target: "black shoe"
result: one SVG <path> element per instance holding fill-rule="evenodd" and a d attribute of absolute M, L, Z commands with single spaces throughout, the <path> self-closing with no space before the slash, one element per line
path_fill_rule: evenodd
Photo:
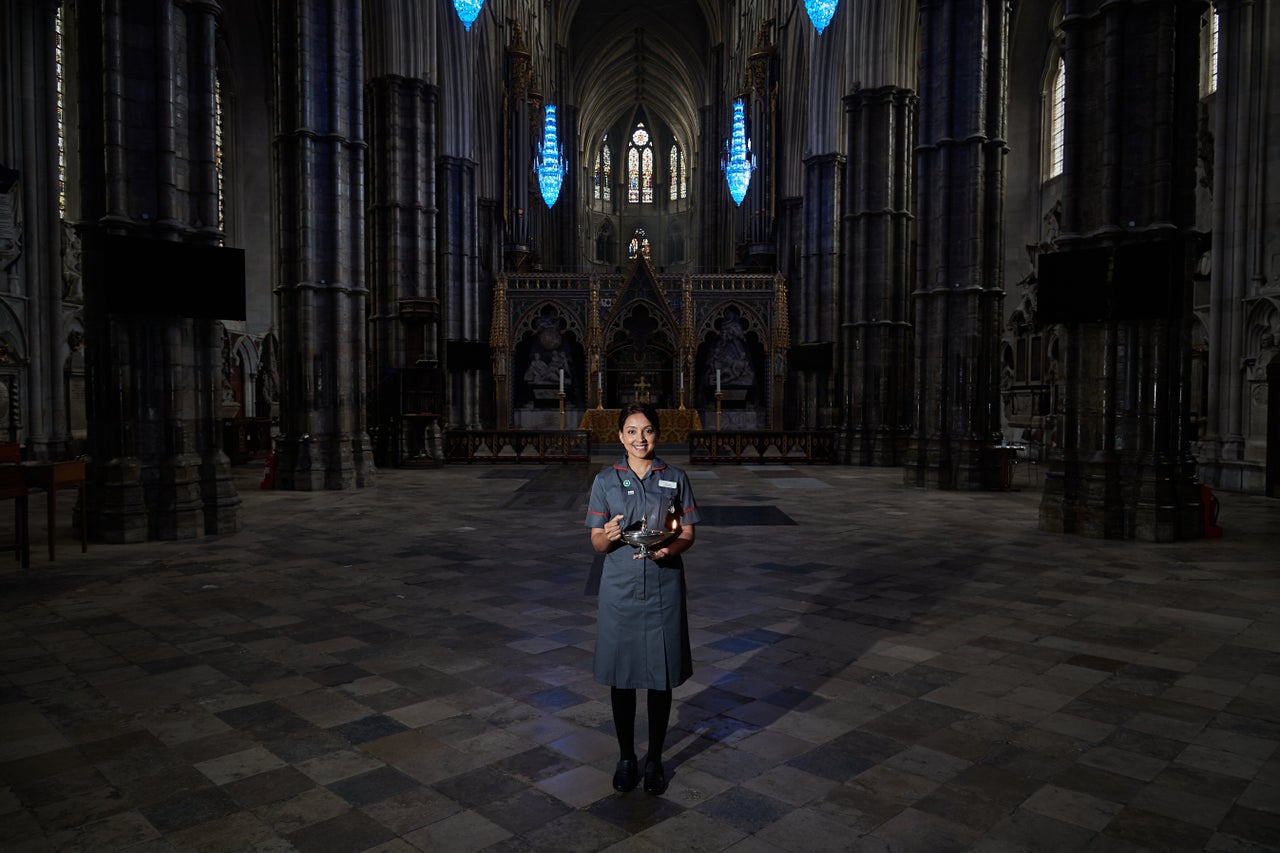
<path fill-rule="evenodd" d="M 612 785 L 618 792 L 628 792 L 635 788 L 639 780 L 638 762 L 634 759 L 622 759 L 617 763 Z"/>
<path fill-rule="evenodd" d="M 643 788 L 646 793 L 656 795 L 664 793 L 667 787 L 665 771 L 661 762 L 647 759 L 645 763 L 644 780 Z"/>

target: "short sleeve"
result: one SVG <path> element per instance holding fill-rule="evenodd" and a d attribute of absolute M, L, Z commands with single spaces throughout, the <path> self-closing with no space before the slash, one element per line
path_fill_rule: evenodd
<path fill-rule="evenodd" d="M 607 490 L 606 479 L 603 474 L 598 474 L 593 482 L 586 515 L 585 524 L 588 528 L 603 528 L 611 516 L 607 498 Z"/>
<path fill-rule="evenodd" d="M 693 493 L 690 481 L 685 471 L 680 470 L 679 480 L 680 502 L 682 512 L 680 520 L 681 525 L 693 525 L 701 522 L 701 517 Z"/>

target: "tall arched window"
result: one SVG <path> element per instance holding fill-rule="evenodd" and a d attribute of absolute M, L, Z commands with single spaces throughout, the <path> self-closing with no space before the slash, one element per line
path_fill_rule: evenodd
<path fill-rule="evenodd" d="M 669 154 L 669 200 L 685 199 L 687 193 L 686 174 L 686 164 L 677 142 L 673 142 Z"/>
<path fill-rule="evenodd" d="M 219 242 L 225 244 L 226 223 L 225 188 L 225 165 L 223 93 L 222 73 L 216 73 L 215 78 L 214 104 L 215 108 L 214 137 L 214 162 L 216 181 L 218 230 L 224 235 Z"/>
<path fill-rule="evenodd" d="M 629 244 L 628 253 L 628 257 L 633 259 L 639 254 L 648 257 L 650 254 L 651 243 L 643 227 L 637 227 Z"/>
<path fill-rule="evenodd" d="M 1049 131 L 1048 138 L 1049 142 L 1047 178 L 1053 178 L 1062 175 L 1064 156 L 1065 100 L 1065 61 L 1059 57 L 1056 65 L 1056 69 L 1052 79 L 1051 93 Z"/>
<path fill-rule="evenodd" d="M 631 137 L 631 143 L 628 149 L 628 203 L 653 203 L 653 181 L 654 161 L 653 146 L 648 132 L 642 123 L 638 123 Z"/>
<path fill-rule="evenodd" d="M 57 197 L 60 216 L 66 219 L 66 194 L 65 190 L 66 176 L 66 133 L 64 106 L 65 100 L 64 73 L 64 22 L 62 4 L 59 3 L 55 16 L 55 68 L 57 139 L 58 162 L 57 167 Z"/>
<path fill-rule="evenodd" d="M 600 148 L 598 149 L 595 161 L 593 194 L 595 199 L 606 201 L 611 200 L 611 152 L 608 143 L 608 135 L 604 134 Z"/>
<path fill-rule="evenodd" d="M 1208 67 L 1206 94 L 1216 92 L 1218 81 L 1219 47 L 1219 16 L 1215 7 L 1211 7 L 1208 14 L 1209 20 L 1209 32 Z"/>

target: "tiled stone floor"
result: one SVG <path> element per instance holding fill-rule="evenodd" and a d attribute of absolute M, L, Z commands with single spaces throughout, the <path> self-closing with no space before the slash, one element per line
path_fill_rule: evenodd
<path fill-rule="evenodd" d="M 672 786 L 663 797 L 613 793 L 609 781 L 616 756 L 605 689 L 590 679 L 595 599 L 582 594 L 591 557 L 582 518 L 589 483 L 598 465 L 471 467 L 381 471 L 376 487 L 354 492 L 257 492 L 258 469 L 240 470 L 245 529 L 237 535 L 134 546 L 94 545 L 82 556 L 68 533 L 50 564 L 37 526 L 31 572 L 0 568 L 0 850 L 19 851 L 738 851 L 1280 851 L 1280 501 L 1222 494 L 1225 539 L 1173 545 L 1116 543 L 1038 532 L 1036 490 L 961 495 L 903 488 L 900 471 L 837 467 L 693 467 L 698 504 L 712 510 L 687 561 L 696 676 L 677 692 L 667 759 Z"/>

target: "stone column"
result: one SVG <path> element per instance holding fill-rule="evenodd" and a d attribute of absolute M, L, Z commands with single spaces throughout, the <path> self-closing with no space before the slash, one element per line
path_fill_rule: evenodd
<path fill-rule="evenodd" d="M 848 461 L 866 465 L 901 465 L 911 428 L 912 333 L 909 272 L 911 268 L 911 159 L 916 98 L 911 90 L 886 86 L 858 91 L 846 97 L 851 168 L 847 168 L 846 181 L 840 349 L 844 399 L 848 399 Z"/>
<path fill-rule="evenodd" d="M 77 4 L 76 32 L 80 118 L 81 232 L 85 246 L 86 358 L 91 464 L 89 504 L 97 535 L 110 542 L 184 538 L 239 529 L 238 503 L 221 440 L 218 394 L 222 386 L 221 329 L 215 320 L 175 316 L 160 305 L 146 316 L 107 312 L 107 289 L 125 286 L 118 260 L 106 263 L 103 242 L 116 235 L 212 245 L 222 240 L 217 224 L 213 147 L 215 62 L 214 39 L 220 4 L 207 0 L 139 7 L 116 0 Z"/>
<path fill-rule="evenodd" d="M 0 128 L 0 165 L 11 171 L 0 184 L 0 284 L 5 300 L 20 326 L 20 338 L 30 343 L 28 349 L 11 355 L 25 361 L 25 372 L 18 377 L 17 398 L 6 401 L 20 409 L 19 436 L 30 459 L 63 458 L 70 440 L 64 365 L 71 352 L 67 339 L 70 328 L 64 328 L 64 316 L 77 308 L 78 290 L 64 303 L 62 244 L 62 226 L 57 201 L 58 166 L 56 108 L 55 22 L 56 2 L 0 4 L 0 96 L 12 121 Z"/>
<path fill-rule="evenodd" d="M 725 215 L 732 203 L 726 191 L 721 161 L 725 140 L 720 119 L 715 106 L 703 106 L 700 110 L 700 139 L 697 147 L 698 163 L 694 173 L 699 182 L 698 189 L 702 203 L 697 206 L 698 252 L 698 265 L 704 269 L 718 269 L 725 265 L 731 256 L 730 243 L 734 238 L 732 224 L 736 218 Z M 620 244 L 626 243 L 620 238 Z"/>
<path fill-rule="evenodd" d="M 416 404 L 415 410 L 440 412 L 441 310 L 436 258 L 436 88 L 419 79 L 390 75 L 368 82 L 366 89 L 371 120 L 368 163 L 369 193 L 368 224 L 370 248 L 367 261 L 370 291 L 371 376 L 375 382 L 372 407 L 383 465 L 404 458 L 418 438 L 409 434 L 409 426 L 401 417 L 405 405 Z"/>
<path fill-rule="evenodd" d="M 366 430 L 365 393 L 364 171 L 361 0 L 278 0 L 274 6 L 276 135 L 273 144 L 277 165 L 277 209 L 280 216 L 277 295 L 281 332 L 281 434 L 277 488 L 305 490 L 361 487 L 372 483 L 373 463 Z"/>
<path fill-rule="evenodd" d="M 1062 450 L 1051 457 L 1040 513 L 1041 529 L 1101 537 L 1168 541 L 1201 535 L 1189 423 L 1190 303 L 1197 237 L 1193 230 L 1198 87 L 1198 33 L 1203 3 L 1186 0 L 1164 4 L 1078 0 L 1068 3 L 1063 24 L 1065 36 L 1066 108 L 1063 185 L 1063 227 L 1054 264 L 1070 274 L 1051 277 L 1041 256 L 1040 304 L 1068 304 L 1075 313 L 1061 318 L 1069 329 Z"/>
<path fill-rule="evenodd" d="M 905 469 L 905 483 L 932 488 L 977 489 L 987 485 L 984 451 L 1000 430 L 999 359 L 998 348 L 1003 295 L 1003 223 L 1008 0 L 920 0 L 922 57 L 919 90 L 920 103 L 917 160 L 918 223 L 915 322 L 915 394 L 917 405 Z"/>
<path fill-rule="evenodd" d="M 797 212 L 803 223 L 794 228 L 795 240 L 801 244 L 799 275 L 791 284 L 790 324 L 795 342 L 789 360 L 792 372 L 787 404 L 794 416 L 789 419 L 791 426 L 799 428 L 830 426 L 831 420 L 842 421 L 844 394 L 839 388 L 838 365 L 833 362 L 832 354 L 837 335 L 838 294 L 840 286 L 841 214 L 845 157 L 835 152 L 810 157 L 804 161 L 804 198 Z M 830 398 L 834 387 L 835 399 Z"/>
<path fill-rule="evenodd" d="M 1280 259 L 1270 248 L 1280 236 L 1280 193 L 1268 147 L 1273 145 L 1280 119 L 1280 89 L 1274 82 L 1280 74 L 1280 15 L 1266 13 L 1266 4 L 1242 0 L 1219 0 L 1214 5 L 1219 22 L 1218 85 L 1213 101 L 1212 216 L 1212 266 L 1210 276 L 1208 410 L 1207 434 L 1197 448 L 1201 474 L 1212 484 L 1226 489 L 1259 492 L 1264 489 L 1265 459 L 1246 459 L 1246 439 L 1265 443 L 1265 435 L 1251 435 L 1247 375 L 1242 365 L 1260 355 L 1247 341 L 1251 323 L 1248 313 L 1280 271 Z"/>
<path fill-rule="evenodd" d="M 492 308 L 492 300 L 482 290 L 479 282 L 480 262 L 478 234 L 479 212 L 476 195 L 476 162 L 458 157 L 441 157 L 438 169 L 438 191 L 440 199 L 439 249 L 445 293 L 448 391 L 447 423 L 456 428 L 478 429 L 482 427 L 481 402 L 493 392 L 484 377 L 491 371 L 488 343 L 483 337 Z M 495 241 L 484 244 L 501 246 L 501 227 L 491 227 L 489 233 Z M 492 226 L 497 210 L 492 204 L 484 207 L 490 215 L 485 221 Z M 488 268 L 494 270 L 494 255 L 491 251 Z"/>

